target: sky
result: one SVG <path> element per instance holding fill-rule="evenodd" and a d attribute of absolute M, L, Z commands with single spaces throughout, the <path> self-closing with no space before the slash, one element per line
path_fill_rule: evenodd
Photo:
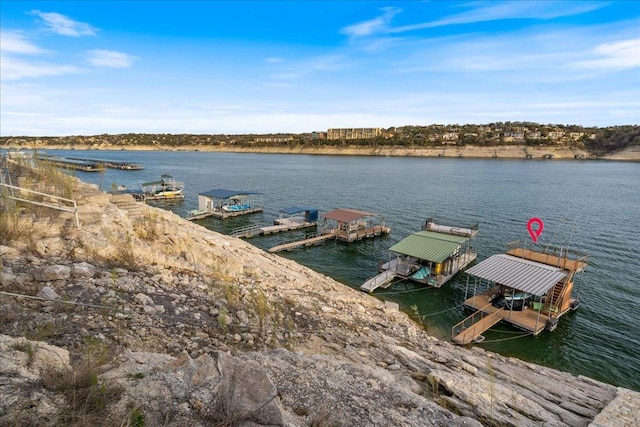
<path fill-rule="evenodd" d="M 333 128 L 449 124 L 482 124 L 511 121 L 603 127 L 640 124 L 640 0 L 616 1 L 101 1 L 52 1 L 0 0 L 0 136 L 53 136 L 140 133 L 199 134 L 305 133 Z"/>

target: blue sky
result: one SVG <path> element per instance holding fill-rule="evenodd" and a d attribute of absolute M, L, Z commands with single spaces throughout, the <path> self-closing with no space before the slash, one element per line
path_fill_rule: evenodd
<path fill-rule="evenodd" d="M 640 1 L 305 1 L 211 1 L 0 1 L 0 136 L 38 136 L 157 133 L 231 134 L 323 131 L 332 127 L 384 127 L 410 125 L 487 123 L 501 121 L 515 121 L 592 126 L 640 124 Z"/>

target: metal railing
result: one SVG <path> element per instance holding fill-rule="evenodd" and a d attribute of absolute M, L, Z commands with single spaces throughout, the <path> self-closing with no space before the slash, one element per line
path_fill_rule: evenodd
<path fill-rule="evenodd" d="M 77 204 L 75 200 L 64 198 L 57 196 L 3 183 L 0 183 L 0 187 L 2 188 L 1 197 L 12 200 L 62 211 L 73 213 L 75 216 L 77 228 L 80 229 L 79 219 L 77 209 Z M 23 197 L 18 197 L 23 193 L 41 196 L 46 200 L 50 200 L 51 202 L 31 200 Z M 55 204 L 56 201 L 59 204 Z M 64 205 L 65 203 L 69 205 Z"/>

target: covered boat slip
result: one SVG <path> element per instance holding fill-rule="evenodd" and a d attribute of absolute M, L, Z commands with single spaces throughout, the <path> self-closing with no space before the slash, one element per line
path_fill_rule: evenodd
<path fill-rule="evenodd" d="M 383 216 L 368 212 L 349 209 L 337 209 L 327 213 L 322 216 L 322 224 L 319 228 L 317 234 L 314 234 L 302 240 L 286 243 L 272 247 L 268 251 L 273 253 L 286 250 L 291 250 L 300 247 L 317 245 L 329 240 L 336 240 L 349 243 L 389 233 L 391 229 L 386 226 Z"/>
<path fill-rule="evenodd" d="M 232 231 L 231 235 L 235 237 L 243 237 L 247 238 L 255 236 L 271 234 L 317 226 L 318 221 L 318 209 L 309 207 L 296 206 L 285 208 L 280 211 L 279 217 L 273 221 L 274 225 L 267 226 L 253 225 L 239 228 Z"/>
<path fill-rule="evenodd" d="M 236 190 L 218 189 L 214 189 L 198 194 L 198 210 L 193 212 L 187 219 L 194 220 L 212 216 L 221 219 L 261 212 L 263 211 L 263 204 L 262 193 Z"/>
<path fill-rule="evenodd" d="M 470 241 L 477 233 L 477 228 L 458 228 L 439 225 L 428 219 L 424 230 L 412 234 L 391 247 L 389 251 L 396 254 L 396 258 L 379 266 L 380 274 L 366 281 L 361 287 L 362 291 L 373 292 L 376 288 L 387 286 L 394 278 L 398 277 L 434 287 L 440 287 L 453 277 L 459 271 L 476 259 L 477 255 L 470 246 Z M 454 234 L 450 234 L 452 229 L 459 230 Z M 436 229 L 442 231 L 429 231 Z"/>
<path fill-rule="evenodd" d="M 184 199 L 184 183 L 175 180 L 171 175 L 163 174 L 159 181 L 155 181 L 143 183 L 140 184 L 143 196 L 143 200 L 160 200 L 173 199 L 175 200 Z"/>
<path fill-rule="evenodd" d="M 328 212 L 322 216 L 323 221 L 319 233 L 320 235 L 329 234 L 335 234 L 336 240 L 351 242 L 384 234 L 388 234 L 391 230 L 386 225 L 385 219 L 380 215 L 369 212 L 350 209 L 337 209 Z"/>
<path fill-rule="evenodd" d="M 474 340 L 496 323 L 503 320 L 511 325 L 535 335 L 541 333 L 544 329 L 553 330 L 557 324 L 557 319 L 569 310 L 577 307 L 577 301 L 571 298 L 573 286 L 573 278 L 576 271 L 582 271 L 587 264 L 583 261 L 522 248 L 516 248 L 505 254 L 494 255 L 467 270 L 468 277 L 466 294 L 472 291 L 473 296 L 464 299 L 464 307 L 475 312 L 452 328 L 452 338 L 454 342 L 464 345 Z M 473 290 L 468 284 L 473 277 Z M 523 258 L 510 254 L 516 253 L 527 257 Z M 532 259 L 544 260 L 544 263 Z M 554 266 L 561 265 L 567 268 Z"/>

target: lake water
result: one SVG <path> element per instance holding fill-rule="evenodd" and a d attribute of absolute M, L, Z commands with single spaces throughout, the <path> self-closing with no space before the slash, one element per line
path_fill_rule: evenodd
<path fill-rule="evenodd" d="M 542 242 L 567 245 L 590 256 L 587 270 L 578 276 L 574 295 L 580 298 L 580 309 L 564 316 L 554 332 L 544 332 L 537 337 L 523 336 L 521 331 L 499 324 L 485 334 L 485 349 L 640 391 L 640 163 L 586 161 L 365 157 L 182 152 L 79 151 L 49 150 L 53 154 L 138 162 L 146 167 L 140 171 L 107 170 L 104 174 L 76 172 L 82 180 L 98 184 L 107 191 L 114 182 L 138 190 L 140 182 L 157 180 L 165 172 L 186 184 L 187 197 L 183 202 L 162 206 L 184 216 L 197 206 L 197 194 L 215 188 L 263 192 L 265 204 L 264 213 L 221 221 L 211 218 L 199 221 L 201 225 L 228 235 L 234 228 L 253 224 L 270 225 L 281 208 L 297 205 L 318 207 L 320 214 L 336 208 L 353 208 L 383 214 L 392 230 L 389 236 L 348 244 L 331 242 L 322 246 L 300 249 L 281 254 L 356 289 L 368 278 L 376 274 L 378 262 L 389 260 L 388 248 L 411 233 L 419 230 L 427 216 L 462 225 L 479 224 L 479 233 L 474 245 L 480 261 L 506 250 L 505 243 L 520 239 L 530 239 L 525 225 L 530 217 L 539 217 L 545 222 Z M 468 315 L 461 307 L 464 298 L 466 275 L 462 272 L 441 289 L 428 289 L 412 283 L 400 282 L 373 295 L 398 302 L 409 315 L 417 312 L 424 316 L 424 326 L 434 335 L 450 341 L 452 326 Z M 263 249 L 302 237 L 303 231 L 249 239 L 251 243 Z"/>

